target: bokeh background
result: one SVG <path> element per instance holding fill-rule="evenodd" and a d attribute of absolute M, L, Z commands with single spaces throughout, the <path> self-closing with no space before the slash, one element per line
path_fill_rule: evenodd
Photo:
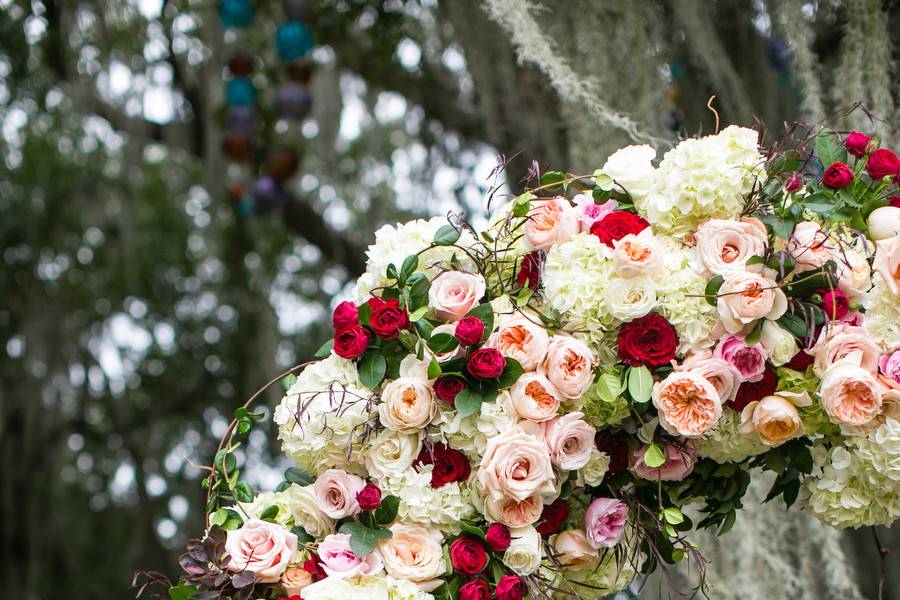
<path fill-rule="evenodd" d="M 128 598 L 134 569 L 155 569 L 175 577 L 180 547 L 202 527 L 202 472 L 235 407 L 275 374 L 310 357 L 325 337 L 330 310 L 363 267 L 365 245 L 382 223 L 459 210 L 483 219 L 490 175 L 501 153 L 512 159 L 501 178 L 514 193 L 531 165 L 591 172 L 611 150 L 630 141 L 611 117 L 625 115 L 642 131 L 663 140 L 714 129 L 716 117 L 706 106 L 711 95 L 722 121 L 752 124 L 757 117 L 777 131 L 786 120 L 818 118 L 860 99 L 883 120 L 871 121 L 860 110 L 840 122 L 898 140 L 900 6 L 894 1 L 693 0 L 528 2 L 521 0 L 256 1 L 252 24 L 241 30 L 223 28 L 216 0 L 0 0 L 0 379 L 0 589 L 4 598 Z M 275 49 L 276 28 L 302 8 L 314 38 L 311 79 L 292 91 L 288 68 Z M 255 127 L 246 139 L 234 139 L 227 104 L 228 63 L 239 50 L 248 53 L 253 69 Z M 251 483 L 262 488 L 276 485 L 282 465 L 271 427 L 254 431 L 242 455 Z M 263 180 L 283 153 L 295 152 L 300 169 L 273 191 Z M 878 579 L 872 550 L 852 550 L 864 580 Z M 295 118 L 285 120 L 284 94 L 292 93 Z M 268 414 L 279 393 L 275 389 L 259 403 Z M 899 550 L 889 559 L 897 572 Z"/>

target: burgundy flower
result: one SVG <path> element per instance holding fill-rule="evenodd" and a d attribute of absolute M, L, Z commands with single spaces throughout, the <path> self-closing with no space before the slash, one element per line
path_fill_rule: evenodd
<path fill-rule="evenodd" d="M 487 582 L 479 577 L 468 581 L 460 586 L 459 591 L 459 600 L 490 600 L 491 596 L 490 588 Z"/>
<path fill-rule="evenodd" d="M 489 557 L 481 542 L 471 537 L 463 535 L 459 537 L 451 543 L 449 550 L 450 558 L 454 571 L 468 575 L 474 575 L 482 571 L 487 566 Z"/>
<path fill-rule="evenodd" d="M 454 335 L 461 346 L 470 346 L 479 343 L 483 337 L 485 328 L 485 324 L 478 317 L 472 316 L 468 316 L 457 322 Z"/>
<path fill-rule="evenodd" d="M 814 357 L 801 349 L 786 365 L 788 368 L 802 372 L 806 370 L 806 368 L 814 362 Z"/>
<path fill-rule="evenodd" d="M 313 553 L 303 564 L 303 568 L 310 573 L 314 581 L 318 581 L 327 577 L 327 573 L 324 571 L 322 562 L 318 555 Z"/>
<path fill-rule="evenodd" d="M 637 234 L 649 227 L 649 223 L 644 219 L 638 215 L 627 211 L 619 210 L 611 212 L 602 219 L 591 226 L 590 230 L 591 234 L 595 235 L 602 242 L 610 248 L 614 248 L 614 242 L 624 237 L 629 234 Z"/>
<path fill-rule="evenodd" d="M 334 339 L 334 352 L 345 359 L 354 359 L 359 357 L 365 352 L 370 340 L 370 334 L 366 329 L 359 325 L 354 324 L 346 327 L 336 332 Z"/>
<path fill-rule="evenodd" d="M 357 502 L 362 510 L 374 510 L 381 504 L 382 493 L 379 487 L 371 483 L 367 483 L 356 495 Z"/>
<path fill-rule="evenodd" d="M 760 400 L 765 397 L 774 394 L 776 390 L 778 382 L 778 377 L 771 365 L 767 363 L 762 379 L 755 382 L 746 381 L 741 383 L 735 399 L 727 404 L 735 411 L 740 412 L 751 402 Z"/>
<path fill-rule="evenodd" d="M 900 195 L 892 195 L 888 197 L 888 199 L 889 205 L 898 208 L 900 208 Z"/>
<path fill-rule="evenodd" d="M 836 288 L 834 289 L 821 289 L 816 292 L 822 299 L 820 305 L 830 320 L 839 320 L 846 316 L 850 309 L 850 302 L 844 292 Z"/>
<path fill-rule="evenodd" d="M 539 520 L 536 529 L 542 536 L 549 536 L 558 533 L 563 523 L 569 515 L 569 506 L 563 499 L 557 498 L 553 503 L 544 506 Z"/>
<path fill-rule="evenodd" d="M 850 154 L 858 158 L 863 157 L 866 153 L 868 145 L 871 140 L 870 137 L 860 132 L 855 131 L 851 131 L 844 143 L 847 150 Z"/>
<path fill-rule="evenodd" d="M 536 290 L 540 283 L 540 272 L 544 258 L 544 254 L 539 251 L 534 251 L 523 257 L 517 276 L 517 283 L 521 286 L 527 286 Z"/>
<path fill-rule="evenodd" d="M 383 339 L 394 339 L 398 337 L 400 330 L 409 328 L 410 323 L 406 310 L 399 307 L 399 303 L 396 299 L 386 300 L 382 300 L 374 306 L 370 318 L 370 325 L 372 329 L 377 335 Z"/>
<path fill-rule="evenodd" d="M 803 177 L 801 173 L 797 172 L 792 172 L 786 181 L 784 187 L 787 192 L 792 192 L 798 190 L 803 184 Z"/>
<path fill-rule="evenodd" d="M 500 523 L 492 523 L 485 532 L 486 542 L 489 548 L 495 552 L 503 552 L 508 549 L 511 543 L 511 533 L 508 527 Z"/>
<path fill-rule="evenodd" d="M 355 304 L 348 301 L 341 302 L 334 310 L 332 317 L 332 326 L 335 330 L 339 330 L 351 325 L 358 324 L 358 310 Z"/>
<path fill-rule="evenodd" d="M 497 600 L 522 600 L 527 593 L 527 588 L 525 583 L 522 578 L 516 575 L 508 574 L 501 577 L 497 583 L 495 594 Z"/>
<path fill-rule="evenodd" d="M 496 349 L 482 347 L 471 353 L 467 362 L 467 371 L 473 376 L 480 379 L 494 379 L 500 377 L 506 366 L 506 361 L 502 354 Z"/>
<path fill-rule="evenodd" d="M 466 383 L 464 379 L 460 377 L 449 375 L 451 376 L 441 376 L 436 379 L 433 385 L 433 391 L 438 398 L 451 405 L 454 405 L 455 399 L 458 393 L 466 387 Z"/>
<path fill-rule="evenodd" d="M 874 151 L 869 157 L 867 162 L 866 169 L 871 178 L 876 181 L 880 181 L 885 177 L 896 177 L 900 176 L 900 158 L 893 152 L 887 149 L 880 148 Z"/>
<path fill-rule="evenodd" d="M 608 473 L 613 474 L 625 471 L 628 467 L 630 453 L 628 443 L 629 435 L 623 431 L 614 432 L 606 431 L 598 431 L 595 438 L 597 448 L 602 452 L 606 453 L 610 458 Z"/>
<path fill-rule="evenodd" d="M 618 356 L 625 363 L 632 366 L 640 366 L 657 367 L 667 364 L 675 358 L 678 341 L 677 331 L 664 317 L 655 313 L 651 313 L 642 317 L 624 324 L 619 331 L 617 343 Z"/>
<path fill-rule="evenodd" d="M 461 482 L 467 480 L 471 473 L 471 465 L 464 454 L 442 443 L 435 443 L 430 451 L 425 447 L 414 462 L 412 466 L 427 465 L 433 465 L 431 480 L 431 486 L 436 489 L 452 482 Z"/>
<path fill-rule="evenodd" d="M 852 170 L 845 163 L 837 162 L 828 167 L 825 171 L 822 180 L 823 185 L 832 189 L 842 189 L 847 187 L 852 183 L 854 175 Z"/>

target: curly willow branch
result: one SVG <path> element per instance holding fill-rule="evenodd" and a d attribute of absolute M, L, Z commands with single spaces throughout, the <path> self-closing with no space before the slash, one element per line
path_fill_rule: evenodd
<path fill-rule="evenodd" d="M 486 0 L 483 6 L 488 15 L 509 33 L 521 60 L 535 65 L 548 77 L 552 85 L 563 100 L 579 102 L 589 109 L 591 113 L 603 122 L 627 133 L 634 141 L 659 145 L 669 145 L 667 141 L 647 133 L 632 119 L 613 110 L 600 99 L 600 85 L 596 80 L 579 75 L 556 51 L 554 42 L 541 28 L 530 12 L 538 6 L 527 0 Z"/>

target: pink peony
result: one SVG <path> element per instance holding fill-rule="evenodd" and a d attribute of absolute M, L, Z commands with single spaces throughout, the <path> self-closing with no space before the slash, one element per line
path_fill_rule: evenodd
<path fill-rule="evenodd" d="M 597 498 L 591 503 L 584 516 L 585 533 L 590 544 L 595 548 L 611 548 L 619 542 L 623 534 L 628 514 L 628 508 L 623 502 L 610 498 Z"/>
<path fill-rule="evenodd" d="M 762 379 L 768 356 L 762 344 L 758 343 L 751 346 L 747 345 L 742 337 L 730 335 L 721 338 L 712 356 L 725 360 L 735 367 L 741 375 L 743 381 L 755 382 Z"/>

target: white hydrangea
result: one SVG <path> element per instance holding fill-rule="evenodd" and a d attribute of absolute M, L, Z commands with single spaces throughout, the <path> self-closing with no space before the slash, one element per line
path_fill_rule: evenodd
<path fill-rule="evenodd" d="M 359 439 L 366 422 L 371 418 L 368 403 L 371 392 L 362 386 L 354 363 L 333 354 L 327 358 L 314 363 L 302 371 L 274 412 L 274 420 L 278 427 L 283 452 L 300 468 L 312 474 L 318 474 L 328 468 L 337 466 L 362 474 L 362 465 L 358 459 Z M 347 451 L 352 451 L 349 461 Z"/>
<path fill-rule="evenodd" d="M 886 348 L 900 348 L 900 296 L 893 295 L 886 286 L 880 274 L 876 274 L 873 278 L 875 285 L 865 297 L 864 305 L 866 309 L 864 324 L 876 341 Z"/>
<path fill-rule="evenodd" d="M 334 577 L 328 577 L 312 584 L 303 589 L 303 598 L 307 600 L 434 600 L 433 595 L 421 590 L 414 583 L 389 576 L 374 575 L 350 579 Z"/>
<path fill-rule="evenodd" d="M 487 402 L 483 404 L 479 413 L 463 417 L 455 410 L 448 408 L 442 404 L 439 408 L 439 415 L 432 424 L 430 431 L 432 441 L 444 443 L 451 447 L 464 453 L 473 462 L 479 462 L 487 446 L 488 440 L 513 427 L 519 419 L 509 407 L 509 392 L 503 392 L 495 402 Z"/>
<path fill-rule="evenodd" d="M 759 152 L 756 131 L 736 126 L 730 126 L 716 135 L 687 139 L 665 154 L 658 168 L 653 175 L 654 185 L 646 195 L 638 195 L 635 199 L 636 207 L 653 225 L 655 230 L 666 232 L 678 238 L 693 231 L 699 223 L 712 218 L 728 219 L 738 217 L 744 207 L 744 198 L 752 189 L 758 177 L 765 175 L 761 168 L 764 159 Z"/>
<path fill-rule="evenodd" d="M 367 251 L 367 271 L 358 279 L 354 294 L 355 301 L 359 304 L 367 300 L 371 295 L 372 290 L 387 284 L 386 272 L 388 265 L 393 264 L 399 269 L 406 257 L 416 254 L 431 245 L 439 228 L 449 223 L 444 215 L 427 219 L 419 219 L 396 225 L 385 225 L 376 231 L 374 244 L 370 245 Z M 432 248 L 419 256 L 419 271 L 424 272 L 431 278 L 438 273 L 437 264 L 448 268 L 450 259 L 455 254 L 463 270 L 475 271 L 475 266 L 465 253 L 454 247 L 441 246 Z M 464 231 L 457 244 L 466 247 L 473 245 L 474 240 L 470 234 Z"/>
<path fill-rule="evenodd" d="M 718 318 L 716 307 L 708 303 L 703 296 L 708 281 L 691 267 L 695 259 L 695 250 L 669 237 L 657 236 L 663 250 L 664 262 L 663 274 L 658 281 L 659 312 L 675 327 L 678 334 L 679 344 L 678 352 L 683 355 L 699 351 L 712 345 L 714 340 L 712 333 Z"/>
<path fill-rule="evenodd" d="M 766 452 L 769 448 L 760 442 L 756 434 L 744 434 L 739 431 L 740 421 L 740 413 L 730 409 L 725 408 L 721 417 L 716 426 L 701 437 L 693 440 L 693 444 L 701 457 L 709 458 L 718 463 L 737 462 Z"/>
<path fill-rule="evenodd" d="M 598 565 L 589 568 L 577 570 L 564 570 L 561 576 L 570 582 L 576 582 L 574 589 L 578 590 L 585 589 L 577 583 L 589 586 L 593 597 L 604 597 L 625 589 L 637 575 L 632 562 L 625 556 L 620 563 L 616 557 L 617 552 L 610 550 L 601 549 L 601 559 Z M 557 584 L 560 590 L 569 591 L 571 585 L 559 580 Z M 570 596 L 562 592 L 554 596 L 561 598 Z"/>
<path fill-rule="evenodd" d="M 394 495 L 400 498 L 398 520 L 432 525 L 446 533 L 455 534 L 460 531 L 460 521 L 474 517 L 475 509 L 471 501 L 468 483 L 450 482 L 436 489 L 431 487 L 431 465 L 420 466 L 421 472 L 411 469 L 404 472 L 386 476 L 379 481 L 384 495 Z"/>

